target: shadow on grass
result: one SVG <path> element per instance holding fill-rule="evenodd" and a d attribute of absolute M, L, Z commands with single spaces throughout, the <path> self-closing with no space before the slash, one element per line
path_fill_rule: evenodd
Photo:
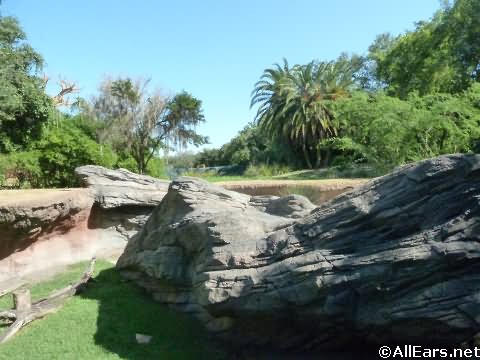
<path fill-rule="evenodd" d="M 103 347 L 106 351 L 115 353 L 123 359 L 215 359 L 222 359 L 224 355 L 207 335 L 199 323 L 187 315 L 174 311 L 163 305 L 154 301 L 141 289 L 128 282 L 123 281 L 118 273 L 113 267 L 102 271 L 95 277 L 95 281 L 89 284 L 88 288 L 81 296 L 88 299 L 96 299 L 99 303 L 99 309 L 95 339 L 96 344 Z M 135 339 L 135 333 L 150 335 L 153 337 L 149 344 L 138 344 Z"/>

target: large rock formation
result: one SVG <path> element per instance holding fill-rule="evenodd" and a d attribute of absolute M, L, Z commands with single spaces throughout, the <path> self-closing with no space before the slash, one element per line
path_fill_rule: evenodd
<path fill-rule="evenodd" d="M 100 166 L 89 165 L 76 168 L 75 173 L 80 179 L 82 185 L 89 188 L 94 195 L 95 203 L 91 218 L 91 226 L 104 229 L 102 236 L 113 237 L 126 241 L 140 230 L 153 210 L 162 200 L 168 189 L 170 181 L 157 179 L 149 176 L 136 174 L 124 169 L 112 170 Z"/>
<path fill-rule="evenodd" d="M 8 190 L 0 192 L 0 281 L 55 266 L 63 265 L 90 258 L 97 251 L 113 247 L 111 243 L 99 241 L 98 233 L 92 229 L 88 225 L 91 210 L 94 200 L 89 190 L 85 189 L 67 189 L 63 190 Z"/>
<path fill-rule="evenodd" d="M 449 155 L 405 166 L 384 177 L 375 179 L 314 209 L 305 199 L 259 199 L 229 191 L 199 180 L 184 177 L 172 182 L 167 195 L 154 211 L 142 230 L 130 240 L 117 265 L 123 274 L 152 292 L 155 299 L 196 315 L 214 332 L 243 344 L 268 344 L 293 349 L 336 347 L 353 342 L 455 345 L 480 332 L 480 155 Z"/>
<path fill-rule="evenodd" d="M 51 232 L 54 228 L 59 232 L 67 232 L 81 222 L 85 223 L 94 200 L 87 189 L 79 189 L 77 190 L 32 190 L 28 191 L 20 190 L 5 191 L 0 193 L 0 232 L 1 236 L 0 245 L 0 259 L 26 248 L 41 234 Z"/>
<path fill-rule="evenodd" d="M 159 204 L 168 190 L 169 181 L 157 179 L 149 176 L 136 174 L 124 169 L 112 170 L 100 166 L 90 165 L 75 168 L 75 175 L 79 178 L 82 185 L 91 189 L 95 196 L 96 203 L 103 209 L 108 209 L 132 206 L 139 206 L 143 207 L 148 206 L 153 207 Z"/>
<path fill-rule="evenodd" d="M 62 266 L 87 259 L 93 256 L 117 257 L 123 250 L 129 237 L 135 234 L 141 227 L 166 193 L 169 182 L 145 176 L 136 175 L 126 170 L 110 170 L 97 166 L 85 166 L 77 169 L 76 173 L 88 189 L 38 190 L 9 190 L 0 192 L 0 281 L 50 268 L 61 270 Z"/>

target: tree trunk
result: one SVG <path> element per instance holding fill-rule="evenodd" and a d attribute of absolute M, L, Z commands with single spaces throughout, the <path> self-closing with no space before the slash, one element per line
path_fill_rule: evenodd
<path fill-rule="evenodd" d="M 328 167 L 330 164 L 331 157 L 332 151 L 330 148 L 327 148 L 325 154 L 324 159 L 323 157 L 323 162 L 322 166 L 324 167 Z"/>
<path fill-rule="evenodd" d="M 306 145 L 302 145 L 302 149 L 304 157 L 306 163 L 308 168 L 311 169 L 313 168 L 310 160 L 308 152 L 306 148 Z"/>
<path fill-rule="evenodd" d="M 322 159 L 321 152 L 321 151 L 317 146 L 316 151 L 316 158 L 315 167 L 316 169 L 320 168 Z"/>

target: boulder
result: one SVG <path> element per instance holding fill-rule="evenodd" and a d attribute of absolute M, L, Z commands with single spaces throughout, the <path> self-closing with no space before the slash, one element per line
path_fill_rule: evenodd
<path fill-rule="evenodd" d="M 389 175 L 375 179 L 316 208 L 301 200 L 270 198 L 255 198 L 229 191 L 197 179 L 180 178 L 172 182 L 166 196 L 137 235 L 131 238 L 117 265 L 122 274 L 148 290 L 155 299 L 198 317 L 213 332 L 240 345 L 268 345 L 291 350 L 336 348 L 352 343 L 367 344 L 437 344 L 454 346 L 475 336 L 480 330 L 480 155 L 457 155 L 439 157 L 401 167 Z"/>
<path fill-rule="evenodd" d="M 91 226 L 104 229 L 103 236 L 125 241 L 139 231 L 146 221 L 153 210 L 162 200 L 168 189 L 170 181 L 157 179 L 149 176 L 136 174 L 124 169 L 112 170 L 100 166 L 88 165 L 76 168 L 75 173 L 82 185 L 90 189 L 94 195 L 95 203 L 91 218 Z"/>
<path fill-rule="evenodd" d="M 96 203 L 103 209 L 109 209 L 121 207 L 132 206 L 150 207 L 158 205 L 167 191 L 170 181 L 157 179 L 149 176 L 136 174 L 124 169 L 112 170 L 100 166 L 90 165 L 79 167 L 75 169 L 75 174 L 80 180 L 81 184 L 85 187 L 92 189 L 95 196 Z"/>

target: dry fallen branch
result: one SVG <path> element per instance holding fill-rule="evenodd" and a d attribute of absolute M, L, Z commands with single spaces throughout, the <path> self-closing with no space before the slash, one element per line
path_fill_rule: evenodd
<path fill-rule="evenodd" d="M 16 290 L 26 284 L 25 283 L 24 281 L 19 279 L 14 279 L 0 284 L 0 297 L 1 297 Z"/>
<path fill-rule="evenodd" d="M 3 311 L 0 311 L 0 320 L 7 320 L 13 322 L 6 331 L 0 335 L 0 344 L 5 343 L 23 327 L 35 320 L 43 317 L 57 310 L 62 307 L 68 297 L 70 297 L 82 291 L 93 275 L 95 262 L 95 257 L 90 262 L 88 267 L 79 280 L 75 283 L 71 284 L 66 287 L 51 294 L 46 298 L 41 299 L 31 304 L 30 291 L 26 289 L 17 290 L 12 293 L 15 306 L 15 309 Z"/>

